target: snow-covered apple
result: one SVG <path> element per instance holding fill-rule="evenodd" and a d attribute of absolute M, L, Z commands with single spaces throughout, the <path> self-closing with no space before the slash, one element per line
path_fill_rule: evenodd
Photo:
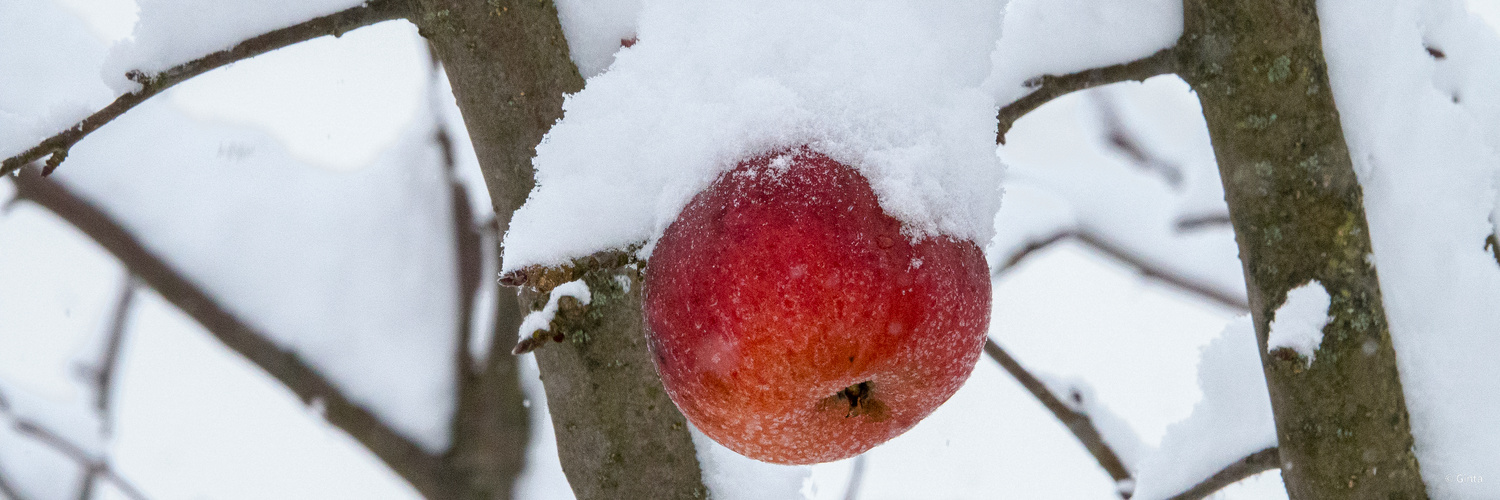
<path fill-rule="evenodd" d="M 691 423 L 709 437 L 744 456 L 768 462 L 795 464 L 827 462 L 857 455 L 908 430 L 956 392 L 975 367 L 987 330 L 991 298 L 989 274 L 981 249 L 973 242 L 940 236 L 915 236 L 882 209 L 870 183 L 854 168 L 804 148 L 744 160 L 695 196 L 653 248 L 645 276 L 645 307 L 649 344 L 667 392 Z"/>

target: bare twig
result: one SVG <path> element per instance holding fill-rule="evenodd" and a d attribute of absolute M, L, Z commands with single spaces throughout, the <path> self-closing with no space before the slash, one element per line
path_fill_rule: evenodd
<path fill-rule="evenodd" d="M 8 474 L 0 467 L 0 495 L 9 500 L 27 500 L 27 497 L 22 496 L 13 484 L 11 484 Z"/>
<path fill-rule="evenodd" d="M 1179 233 L 1192 231 L 1205 228 L 1219 226 L 1229 226 L 1232 221 L 1227 213 L 1211 214 L 1192 216 L 1180 218 L 1176 224 L 1176 229 Z"/>
<path fill-rule="evenodd" d="M 1498 264 L 1500 264 L 1500 239 L 1497 239 L 1497 234 L 1492 234 L 1485 239 L 1485 248 L 1491 250 Z"/>
<path fill-rule="evenodd" d="M 1180 166 L 1157 155 L 1141 142 L 1125 123 L 1119 112 L 1118 106 L 1114 99 L 1106 94 L 1098 94 L 1097 102 L 1107 144 L 1114 149 L 1127 157 L 1138 167 L 1149 172 L 1157 173 L 1174 189 L 1180 190 L 1184 179 L 1184 175 Z"/>
<path fill-rule="evenodd" d="M 1001 267 L 994 271 L 993 276 L 998 277 L 1013 268 L 1025 259 L 1037 252 L 1059 242 L 1072 239 L 1095 249 L 1136 270 L 1143 275 L 1187 292 L 1236 310 L 1248 310 L 1248 303 L 1245 299 L 1216 289 L 1209 285 L 1171 271 L 1160 268 L 1130 250 L 1118 245 L 1091 231 L 1084 229 L 1062 231 L 1032 242 L 1014 253 Z"/>
<path fill-rule="evenodd" d="M 1050 236 L 1029 242 L 1025 246 L 1014 253 L 997 269 L 992 274 L 993 277 L 999 277 L 1013 268 L 1021 262 L 1036 252 L 1045 249 L 1058 242 L 1072 237 L 1076 234 L 1072 231 L 1061 231 Z"/>
<path fill-rule="evenodd" d="M 1268 470 L 1279 468 L 1280 455 L 1277 447 L 1270 447 L 1251 454 L 1233 463 L 1186 491 L 1170 498 L 1169 500 L 1197 500 L 1205 498 L 1229 485 Z"/>
<path fill-rule="evenodd" d="M 848 484 L 843 500 L 857 500 L 865 473 L 867 456 L 863 453 L 855 457 Z"/>
<path fill-rule="evenodd" d="M 354 403 L 337 387 L 295 353 L 281 348 L 260 331 L 234 315 L 207 293 L 147 248 L 110 216 L 73 193 L 61 184 L 43 177 L 33 169 L 26 169 L 13 179 L 18 196 L 48 209 L 77 228 L 122 262 L 128 271 L 199 323 L 214 337 L 274 377 L 306 403 L 321 401 L 325 408 L 325 419 L 358 440 L 429 499 L 447 497 L 439 459 L 382 422 L 368 410 Z"/>
<path fill-rule="evenodd" d="M 1126 81 L 1141 81 L 1155 76 L 1177 72 L 1177 55 L 1173 46 L 1162 50 L 1148 57 L 1129 62 L 1062 75 L 1043 75 L 1026 82 L 1027 86 L 1037 90 L 1001 108 L 998 113 L 997 143 L 1005 144 L 1005 136 L 1016 120 L 1045 103 L 1071 92 L 1108 84 Z"/>
<path fill-rule="evenodd" d="M 1131 473 L 1096 428 L 1087 414 L 1074 411 L 1047 388 L 1045 384 L 1028 371 L 992 339 L 986 339 L 984 352 L 996 361 L 1063 423 L 1095 458 L 1103 469 L 1113 478 L 1116 483 L 1133 479 Z M 1122 492 L 1122 497 L 1129 498 L 1128 494 Z"/>
<path fill-rule="evenodd" d="M 358 6 L 263 34 L 243 41 L 231 48 L 210 54 L 152 75 L 133 70 L 125 76 L 140 84 L 141 89 L 120 96 L 107 106 L 69 128 L 25 151 L 0 163 L 0 175 L 8 174 L 43 157 L 49 156 L 42 174 L 47 175 L 65 159 L 71 147 L 95 130 L 162 91 L 207 71 L 280 48 L 327 35 L 340 36 L 347 31 L 384 21 L 406 17 L 411 9 L 407 0 L 371 0 Z"/>
<path fill-rule="evenodd" d="M 107 435 L 111 426 L 110 417 L 111 394 L 117 366 L 126 328 L 126 323 L 134 296 L 135 278 L 128 274 L 122 279 L 121 286 L 106 333 L 107 337 L 105 348 L 97 365 L 90 370 L 95 388 L 95 407 L 104 426 L 104 431 Z"/>
<path fill-rule="evenodd" d="M 1136 269 L 1145 276 L 1152 278 L 1233 309 L 1243 311 L 1249 309 L 1248 301 L 1244 298 L 1216 289 L 1211 286 L 1173 272 L 1162 270 L 1139 256 L 1089 231 L 1082 231 L 1076 234 L 1078 240 Z"/>
<path fill-rule="evenodd" d="M 95 474 L 116 485 L 121 492 L 133 500 L 147 500 L 146 496 L 129 481 L 115 471 L 104 457 L 96 457 L 82 447 L 34 421 L 13 416 L 12 426 L 21 435 L 29 437 L 67 457 L 87 470 L 91 475 Z"/>

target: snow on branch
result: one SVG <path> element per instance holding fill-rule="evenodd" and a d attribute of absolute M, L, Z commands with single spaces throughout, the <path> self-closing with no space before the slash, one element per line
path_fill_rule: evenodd
<path fill-rule="evenodd" d="M 0 175 L 9 174 L 43 157 L 47 157 L 42 173 L 47 176 L 64 161 L 71 147 L 95 130 L 164 90 L 210 70 L 287 46 L 327 35 L 339 36 L 348 31 L 380 22 L 403 18 L 409 13 L 409 3 L 403 0 L 372 0 L 355 7 L 262 34 L 245 40 L 228 49 L 215 52 L 173 67 L 156 74 L 148 74 L 134 70 L 127 73 L 126 77 L 140 85 L 140 89 L 120 96 L 107 106 L 72 126 L 13 157 L 0 161 Z"/>
<path fill-rule="evenodd" d="M 426 496 L 440 499 L 445 489 L 441 458 L 434 456 L 381 421 L 368 410 L 354 403 L 331 382 L 293 352 L 281 349 L 265 335 L 230 312 L 225 307 L 147 248 L 110 216 L 70 191 L 62 184 L 43 177 L 34 169 L 27 168 L 12 179 L 16 188 L 16 198 L 37 203 L 71 224 L 121 261 L 128 271 L 196 321 L 218 340 L 274 377 L 306 403 L 321 402 L 327 421 L 343 430 L 371 451 Z"/>
<path fill-rule="evenodd" d="M 1229 485 L 1268 470 L 1279 468 L 1279 453 L 1278 448 L 1270 447 L 1251 454 L 1231 464 L 1184 492 L 1170 498 L 1169 500 L 1197 500 L 1205 498 Z"/>
<path fill-rule="evenodd" d="M 1130 471 L 1121 459 L 1106 441 L 1088 414 L 1076 411 L 1062 401 L 1039 379 L 1028 371 L 993 340 L 987 338 L 984 348 L 985 353 L 996 361 L 1065 425 L 1094 457 L 1117 484 L 1130 484 L 1134 480 Z M 1122 497 L 1129 498 L 1128 492 L 1122 491 Z"/>
<path fill-rule="evenodd" d="M 1037 90 L 1001 108 L 998 113 L 997 143 L 1004 144 L 1005 136 L 1016 120 L 1045 103 L 1065 94 L 1098 86 L 1126 81 L 1141 81 L 1155 76 L 1177 72 L 1177 56 L 1174 46 L 1159 51 L 1147 57 L 1133 61 L 1061 75 L 1043 75 L 1027 81 L 1026 86 Z"/>

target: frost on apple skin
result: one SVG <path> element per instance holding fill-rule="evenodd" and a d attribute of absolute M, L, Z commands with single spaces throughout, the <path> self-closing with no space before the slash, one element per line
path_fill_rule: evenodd
<path fill-rule="evenodd" d="M 746 160 L 696 196 L 655 246 L 645 278 L 645 307 L 649 344 L 668 393 L 684 414 L 704 434 L 740 454 L 763 461 L 794 464 L 825 462 L 854 456 L 909 429 L 957 391 L 975 366 L 989 322 L 990 281 L 982 251 L 972 242 L 941 237 L 912 240 L 902 234 L 902 224 L 881 210 L 867 181 L 852 168 L 804 149 Z"/>

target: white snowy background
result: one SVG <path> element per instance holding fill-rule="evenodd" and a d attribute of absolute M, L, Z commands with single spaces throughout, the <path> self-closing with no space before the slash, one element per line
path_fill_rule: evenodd
<path fill-rule="evenodd" d="M 558 2 L 575 60 L 591 81 L 538 161 L 540 179 L 570 175 L 566 147 L 609 127 L 622 97 L 663 91 L 731 113 L 722 122 L 690 121 L 703 109 L 656 107 L 662 114 L 588 148 L 621 173 L 650 158 L 676 160 L 687 179 L 657 175 L 625 189 L 648 193 L 603 244 L 650 237 L 724 156 L 749 148 L 787 145 L 770 125 L 844 127 L 816 138 L 831 148 L 883 147 L 873 178 L 887 177 L 882 203 L 935 230 L 988 239 L 989 229 L 963 223 L 1002 199 L 972 200 L 983 181 L 946 208 L 936 201 L 962 172 L 999 177 L 1006 191 L 986 251 L 997 270 L 1024 245 L 1065 231 L 1087 237 L 1051 246 L 998 275 L 991 336 L 1055 387 L 1075 387 L 1138 478 L 1138 498 L 1163 498 L 1276 439 L 1250 327 L 1236 309 L 1152 280 L 1096 248 L 1106 245 L 1221 296 L 1243 300 L 1243 284 L 1231 231 L 1221 224 L 1181 230 L 1180 221 L 1223 215 L 1225 208 L 1205 128 L 1192 92 L 1173 76 L 1064 96 L 1017 122 L 995 160 L 974 155 L 985 124 L 963 110 L 1014 100 L 1026 78 L 1139 58 L 1172 43 L 1180 29 L 1180 1 L 1164 0 L 961 2 L 946 10 L 895 1 L 870 3 L 885 35 L 861 38 L 861 19 L 839 22 L 820 43 L 840 58 L 811 60 L 823 73 L 787 70 L 797 35 L 831 15 L 828 5 L 801 8 L 806 20 L 778 20 L 768 7 L 681 8 L 675 1 Z M 482 220 L 490 207 L 445 82 L 432 74 L 426 48 L 409 23 L 389 22 L 331 38 L 321 38 L 205 74 L 144 104 L 77 145 L 55 177 L 102 206 L 234 311 L 312 362 L 355 400 L 428 449 L 446 447 L 457 309 L 445 177 L 431 134 L 439 125 L 458 135 L 459 166 Z M 1425 477 L 1437 499 L 1500 498 L 1500 372 L 1500 270 L 1481 244 L 1495 229 L 1500 112 L 1500 1 L 1324 0 L 1320 6 L 1333 84 L 1366 198 L 1374 244 Z M 0 391 L 15 416 L 46 422 L 100 455 L 152 499 L 415 499 L 417 494 L 364 449 L 149 290 L 141 289 L 131 306 L 109 433 L 103 439 L 79 367 L 94 363 L 124 273 L 109 255 L 45 210 L 21 202 L 0 215 Z M 166 67 L 252 34 L 346 7 L 352 1 L 0 0 L 0 156 L 9 156 L 101 106 L 130 85 L 117 78 L 124 67 Z M 1116 498 L 1114 484 L 1058 421 L 987 357 L 960 393 L 912 431 L 866 454 L 860 498 Z M 853 461 L 806 467 L 772 467 L 704 445 L 698 454 L 717 498 L 843 498 Z M 3 425 L 0 429 L 0 469 L 31 500 L 69 499 L 79 473 L 70 461 Z M 535 430 L 517 498 L 569 498 L 530 356 L 521 361 Z M 686 48 L 687 23 L 732 23 L 738 16 L 758 19 L 783 45 L 745 46 L 758 30 L 725 30 L 711 43 Z M 713 85 L 675 85 L 652 68 L 678 60 L 713 62 L 706 79 L 742 83 L 737 92 L 715 97 Z M 1229 488 L 1220 499 L 1285 498 L 1274 470 Z M 1148 169 L 1110 144 L 1108 134 L 1124 129 L 1154 158 Z M 962 163 L 946 174 L 905 171 L 902 163 L 947 155 Z M 539 228 L 588 206 L 529 207 Z M 889 114 L 912 112 L 937 135 L 906 135 Z M 679 131 L 641 149 L 621 150 L 635 132 Z M 565 248 L 533 248 L 534 262 L 590 250 L 577 240 Z M 745 106 L 778 98 L 779 123 Z M 917 71 L 911 79 L 858 84 L 834 76 L 887 77 Z M 870 97 L 894 91 L 908 97 L 912 107 L 882 105 Z M 705 146 L 705 142 L 750 134 L 752 143 Z M 620 53 L 618 41 L 640 35 L 639 45 Z M 837 88 L 839 101 L 808 100 Z M 11 198 L 11 184 L 0 181 L 0 202 Z M 94 498 L 125 498 L 106 486 Z M 903 174 L 921 188 L 902 192 Z"/>

